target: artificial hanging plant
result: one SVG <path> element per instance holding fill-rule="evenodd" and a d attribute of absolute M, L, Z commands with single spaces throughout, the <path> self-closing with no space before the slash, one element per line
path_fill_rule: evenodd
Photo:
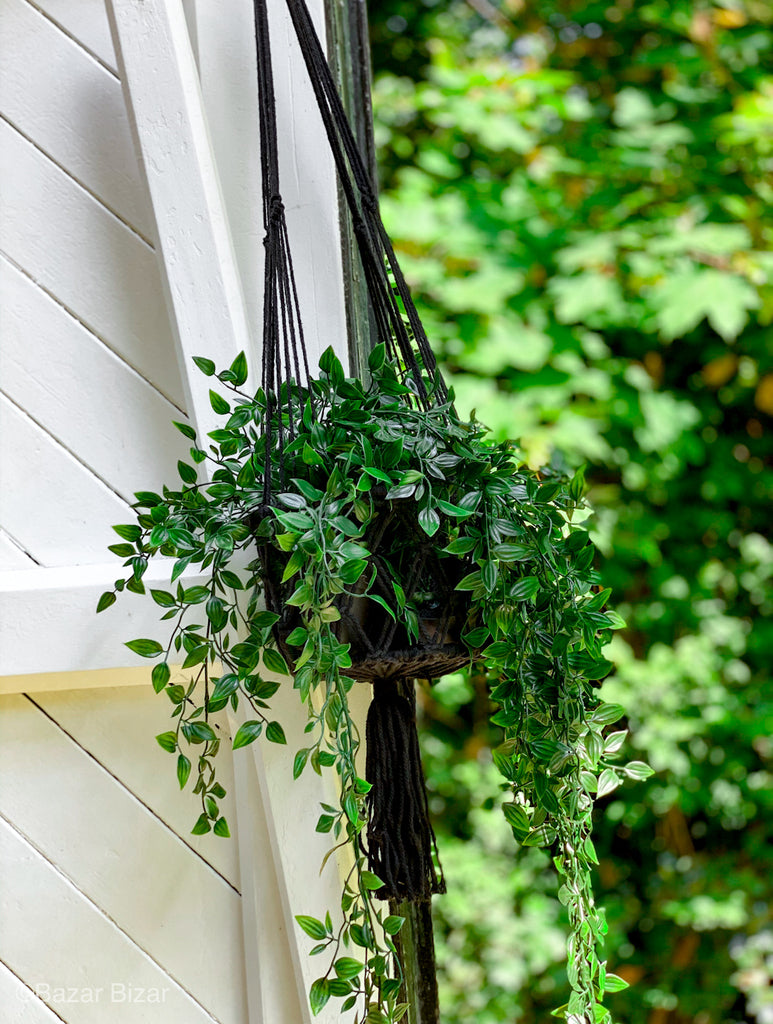
<path fill-rule="evenodd" d="M 220 734 L 214 716 L 227 707 L 247 706 L 249 716 L 233 737 L 234 750 L 257 740 L 285 743 L 285 733 L 270 711 L 278 676 L 289 675 L 308 711 L 308 745 L 294 754 L 293 776 L 308 768 L 335 772 L 338 801 L 322 806 L 317 829 L 351 850 L 351 867 L 343 885 L 340 924 L 331 916 L 297 918 L 327 965 L 309 993 L 315 1013 L 334 996 L 361 1022 L 392 1024 L 404 1015 L 401 968 L 393 939 L 403 920 L 388 913 L 378 899 L 426 899 L 443 888 L 419 762 L 411 695 L 414 678 L 429 679 L 474 659 L 485 673 L 503 742 L 493 754 L 511 795 L 503 810 L 519 844 L 552 847 L 569 918 L 568 969 L 572 997 L 558 1013 L 576 1024 L 611 1021 L 603 995 L 624 985 L 598 957 L 606 925 L 590 891 L 592 794 L 604 795 L 626 775 L 642 779 L 650 770 L 639 762 L 613 767 L 625 733 L 602 734 L 624 709 L 599 702 L 595 687 L 609 668 L 601 649 L 620 620 L 604 608 L 608 597 L 593 566 L 594 548 L 585 529 L 571 520 L 583 503 L 583 477 L 527 469 L 513 445 L 493 443 L 480 423 L 460 420 L 438 371 L 388 240 L 303 0 L 288 0 L 353 219 L 380 342 L 370 355 L 368 381 L 348 378 L 331 348 L 323 355 L 317 377 L 308 370 L 279 183 L 267 21 L 262 0 L 256 4 L 267 261 L 261 387 L 248 390 L 245 354 L 221 372 L 203 355 L 196 365 L 231 393 L 210 392 L 213 409 L 225 422 L 203 439 L 185 422 L 176 426 L 192 442 L 190 463 L 179 463 L 180 487 L 136 494 L 137 523 L 115 527 L 123 542 L 111 548 L 130 572 L 100 599 L 98 611 L 114 603 L 116 590 L 144 592 L 143 575 L 151 557 L 172 557 L 171 589 L 150 591 L 172 628 L 167 640 L 136 639 L 127 646 L 156 662 L 151 682 L 171 699 L 174 728 L 156 738 L 175 758 L 181 788 L 193 777 L 202 808 L 193 833 L 229 834 L 218 803 L 226 793 L 216 775 Z M 348 695 L 358 679 L 371 681 L 375 695 L 368 718 L 365 778 L 357 764 L 363 739 L 349 710 Z M 205 582 L 188 587 L 179 579 L 190 566 Z"/>

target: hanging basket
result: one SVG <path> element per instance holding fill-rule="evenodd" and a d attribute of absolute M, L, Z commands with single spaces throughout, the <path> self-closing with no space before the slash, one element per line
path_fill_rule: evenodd
<path fill-rule="evenodd" d="M 341 618 L 333 627 L 338 640 L 349 645 L 352 664 L 346 673 L 358 682 L 402 678 L 431 680 L 460 668 L 471 660 L 470 648 L 462 639 L 470 609 L 469 592 L 456 590 L 457 585 L 470 570 L 471 559 L 442 554 L 442 541 L 427 536 L 418 522 L 416 504 L 409 500 L 386 500 L 383 486 L 375 496 L 378 510 L 361 542 L 369 550 L 368 565 L 359 582 L 344 592 L 333 602 Z M 282 550 L 264 542 L 260 547 L 267 609 L 281 616 L 274 627 L 278 647 L 291 667 L 298 653 L 286 640 L 301 623 L 299 609 L 287 603 L 296 584 L 281 581 L 289 559 Z M 403 584 L 399 598 L 392 581 L 398 577 Z M 362 594 L 366 581 L 370 583 L 368 595 Z"/>

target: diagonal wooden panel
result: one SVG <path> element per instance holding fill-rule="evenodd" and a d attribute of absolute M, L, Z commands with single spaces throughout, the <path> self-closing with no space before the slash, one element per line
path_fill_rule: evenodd
<path fill-rule="evenodd" d="M 17 831 L 0 816 L 0 918 L 3 923 L 0 956 L 11 971 L 42 998 L 66 1024 L 214 1024 L 215 1018 L 169 977 L 141 949 L 22 837 Z M 217 1024 L 244 1024 L 243 1018 L 224 1018 Z M 137 854 L 133 845 L 123 854 L 128 862 Z M 141 1002 L 127 996 L 141 990 L 146 998 Z M 153 991 L 156 1000 L 149 1004 L 146 997 Z M 68 1003 L 65 996 L 74 989 L 73 997 Z"/>
<path fill-rule="evenodd" d="M 191 829 L 201 810 L 200 798 L 192 793 L 192 783 L 180 794 L 175 775 L 175 758 L 157 745 L 154 736 L 174 727 L 168 713 L 173 709 L 165 695 L 156 695 L 151 688 L 149 668 L 144 687 L 108 687 L 97 690 L 68 690 L 61 692 L 45 692 L 34 695 L 33 700 L 112 775 L 120 778 L 123 785 L 164 822 L 188 845 L 235 887 L 239 889 L 239 866 L 236 840 L 219 838 L 212 835 L 192 836 Z M 222 811 L 231 825 L 235 827 L 233 763 L 229 748 L 228 724 L 224 718 L 217 725 L 226 738 L 218 758 L 218 775 L 229 796 L 221 802 Z"/>
<path fill-rule="evenodd" d="M 154 251 L 9 125 L 0 119 L 0 179 L 4 182 L 0 226 L 0 244 L 9 257 L 81 320 L 142 375 L 148 379 L 179 407 L 184 408 L 182 388 Z"/>
<path fill-rule="evenodd" d="M 116 61 L 103 0 L 29 0 L 32 6 L 38 9 L 59 26 L 66 33 L 115 72 L 116 68 Z"/>
<path fill-rule="evenodd" d="M 125 788 L 122 782 L 103 768 L 25 697 L 15 696 L 0 699 L 0 746 L 3 750 L 0 808 L 3 817 L 164 971 L 220 1021 L 242 1021 L 246 1016 L 240 919 L 241 901 L 237 893 Z M 124 727 L 132 732 L 130 720 Z"/>
<path fill-rule="evenodd" d="M 61 1018 L 55 1015 L 38 997 L 35 992 L 24 984 L 0 960 L 0 1005 L 3 1009 L 3 1024 L 59 1024 Z"/>
<path fill-rule="evenodd" d="M 119 80 L 25 0 L 4 0 L 0 8 L 0 51 L 4 56 L 0 66 L 0 113 L 111 209 L 149 239 L 153 233 L 152 212 L 147 194 L 138 170 Z"/>
<path fill-rule="evenodd" d="M 8 400 L 0 394 L 0 483 L 0 523 L 37 562 L 50 566 L 105 562 L 107 546 L 116 540 L 110 524 L 125 522 L 132 517 L 126 504 Z"/>
<path fill-rule="evenodd" d="M 35 565 L 34 561 L 6 534 L 0 529 L 0 572 L 11 570 L 34 569 Z"/>
<path fill-rule="evenodd" d="M 0 353 L 0 389 L 130 503 L 136 490 L 160 490 L 164 483 L 172 485 L 177 481 L 177 459 L 189 459 L 189 444 L 171 424 L 182 417 L 173 405 L 15 267 L 0 257 L 0 307 L 2 311 L 2 349 Z"/>

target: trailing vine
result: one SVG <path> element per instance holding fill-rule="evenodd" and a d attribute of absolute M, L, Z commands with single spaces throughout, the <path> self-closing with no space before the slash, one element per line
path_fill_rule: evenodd
<path fill-rule="evenodd" d="M 137 654 L 156 660 L 151 683 L 171 701 L 174 727 L 156 738 L 175 757 L 180 788 L 192 780 L 202 808 L 192 832 L 229 836 L 219 803 L 226 794 L 215 768 L 222 735 L 214 716 L 228 707 L 247 711 L 232 740 L 234 750 L 258 740 L 285 744 L 283 726 L 271 716 L 271 699 L 287 675 L 308 710 L 307 745 L 295 753 L 292 773 L 334 771 L 338 802 L 322 804 L 316 830 L 331 835 L 332 851 L 349 850 L 340 911 L 296 918 L 326 966 L 309 993 L 314 1013 L 335 996 L 360 1024 L 393 1024 L 406 1013 L 395 940 L 403 919 L 388 914 L 376 896 L 384 882 L 367 867 L 368 782 L 358 772 L 361 737 L 349 710 L 351 648 L 341 624 L 341 597 L 348 596 L 399 621 L 411 639 L 438 595 L 412 593 L 403 578 L 415 545 L 431 537 L 440 558 L 452 568 L 466 603 L 455 630 L 489 680 L 494 722 L 504 733 L 494 757 L 510 796 L 502 808 L 518 844 L 554 848 L 560 898 L 569 915 L 568 964 L 571 999 L 556 1012 L 575 1024 L 610 1023 L 603 997 L 626 984 L 607 970 L 600 951 L 607 924 L 591 893 L 590 876 L 596 857 L 591 837 L 592 802 L 628 777 L 643 778 L 651 771 L 640 762 L 614 767 L 626 733 L 603 734 L 624 713 L 621 706 L 600 703 L 595 689 L 610 667 L 601 653 L 620 617 L 605 608 L 610 592 L 601 588 L 590 537 L 576 516 L 584 508 L 582 474 L 569 480 L 550 468 L 537 473 L 524 465 L 513 445 L 494 443 L 477 421 L 463 422 L 440 396 L 429 409 L 414 401 L 414 383 L 390 363 L 381 344 L 370 356 L 370 381 L 349 380 L 331 349 L 322 356 L 319 377 L 304 388 L 291 381 L 278 397 L 246 391 L 247 365 L 243 355 L 217 377 L 231 398 L 211 390 L 211 405 L 225 422 L 201 441 L 188 423 L 175 424 L 191 443 L 190 462 L 179 462 L 180 486 L 136 494 L 137 523 L 114 527 L 122 542 L 111 547 L 128 571 L 99 601 L 99 612 L 113 604 L 119 591 L 144 592 L 143 576 L 151 558 L 169 557 L 171 589 L 149 591 L 171 629 L 166 643 L 142 637 L 126 644 Z M 415 530 L 394 531 L 379 556 L 389 572 L 393 596 L 377 594 L 369 530 L 380 515 L 394 507 L 409 511 Z M 296 625 L 279 640 L 280 613 L 264 606 L 267 585 L 283 587 Z M 214 377 L 215 364 L 203 357 L 195 359 L 200 371 Z M 193 572 L 204 581 L 186 586 L 184 574 Z M 422 386 L 433 395 L 434 381 L 424 377 Z M 264 492 L 267 475 L 275 482 L 272 494 Z"/>

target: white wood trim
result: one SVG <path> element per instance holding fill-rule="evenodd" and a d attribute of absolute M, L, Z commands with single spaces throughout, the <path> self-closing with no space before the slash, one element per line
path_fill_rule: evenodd
<path fill-rule="evenodd" d="M 135 655 L 124 646 L 124 641 L 138 637 L 155 637 L 159 635 L 159 610 L 148 595 L 121 594 L 117 603 L 96 617 L 95 611 L 99 596 L 126 572 L 117 563 L 109 565 L 75 566 L 0 572 L 0 691 L 5 692 L 31 692 L 36 689 L 120 685 L 138 683 L 136 666 L 144 665 L 144 679 L 149 679 L 150 662 Z M 147 587 L 168 588 L 170 562 L 162 561 L 151 565 L 143 579 Z M 194 585 L 201 578 L 192 573 L 184 577 L 186 585 Z M 50 674 L 64 673 L 60 685 Z"/>
<path fill-rule="evenodd" d="M 178 348 L 178 357 L 190 412 L 202 437 L 221 423 L 210 407 L 209 392 L 212 382 L 195 368 L 191 357 L 205 354 L 224 370 L 242 349 L 251 360 L 252 346 L 236 264 L 203 109 L 197 69 L 180 0 L 108 0 L 108 11 L 128 110 L 153 203 L 158 246 L 163 262 L 163 278 Z"/>

